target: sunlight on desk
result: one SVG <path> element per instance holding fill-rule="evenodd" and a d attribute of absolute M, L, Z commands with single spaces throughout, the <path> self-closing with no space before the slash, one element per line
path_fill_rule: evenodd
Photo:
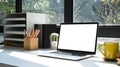
<path fill-rule="evenodd" d="M 39 57 L 35 55 L 22 53 L 23 52 L 11 52 L 10 55 L 11 56 L 24 60 L 32 62 L 39 64 L 40 64 L 50 67 L 60 67 L 65 65 L 65 66 L 69 67 L 72 66 L 76 66 L 74 67 L 78 66 L 83 67 L 83 65 L 78 62 L 65 60 L 57 59 L 49 58 L 43 57 Z"/>
<path fill-rule="evenodd" d="M 4 49 L 0 50 L 0 52 L 1 52 L 5 51 L 3 50 Z"/>
<path fill-rule="evenodd" d="M 100 63 L 94 63 L 100 67 L 116 67 L 118 65 L 114 65 L 109 63 L 110 64 Z"/>
<path fill-rule="evenodd" d="M 44 65 L 42 67 L 46 66 L 44 67 L 48 66 L 46 67 L 65 67 L 63 66 L 70 67 L 106 67 L 110 66 L 113 67 L 117 67 L 117 66 L 116 62 L 108 62 L 104 61 L 101 54 L 99 53 L 98 53 L 93 57 L 91 58 L 78 61 L 73 61 L 58 59 L 44 57 L 40 57 L 36 55 L 32 54 L 25 53 L 21 52 L 12 51 L 9 55 L 16 58 L 27 61 L 41 65 Z"/>
<path fill-rule="evenodd" d="M 5 46 L 1 46 L 0 49 L 0 63 L 3 63 L 17 66 L 22 67 L 119 67 L 117 64 L 117 62 L 108 62 L 103 60 L 103 56 L 97 49 L 96 54 L 97 55 L 93 55 L 95 56 L 87 59 L 86 59 L 78 61 L 72 61 L 59 59 L 51 58 L 36 56 L 43 52 L 48 51 L 52 51 L 50 50 L 42 49 L 31 51 L 27 51 L 22 48 L 14 47 Z M 103 41 L 100 42 L 103 43 Z"/>

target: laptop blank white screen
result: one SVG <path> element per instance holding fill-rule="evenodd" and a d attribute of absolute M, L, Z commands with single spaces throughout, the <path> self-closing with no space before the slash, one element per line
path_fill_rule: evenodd
<path fill-rule="evenodd" d="M 60 33 L 58 47 L 58 49 L 63 49 L 67 50 L 80 51 L 95 52 L 96 36 L 97 28 L 97 24 L 61 24 Z"/>

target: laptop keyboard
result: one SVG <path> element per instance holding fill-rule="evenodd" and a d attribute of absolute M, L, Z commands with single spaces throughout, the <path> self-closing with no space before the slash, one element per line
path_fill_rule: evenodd
<path fill-rule="evenodd" d="M 54 51 L 56 52 L 52 52 L 50 53 L 60 54 L 73 56 L 85 56 L 87 54 L 81 53 L 76 53 L 78 54 L 74 53 L 67 52 L 59 51 Z"/>
<path fill-rule="evenodd" d="M 42 53 L 38 56 L 48 57 L 53 58 L 63 59 L 68 60 L 73 60 L 78 61 L 76 60 L 84 59 L 89 57 L 91 56 L 86 55 L 82 56 L 84 55 L 82 53 L 80 57 L 80 54 L 79 56 L 75 54 L 75 55 L 71 53 L 68 53 L 59 51 L 55 51 L 55 52 L 46 53 Z"/>
<path fill-rule="evenodd" d="M 50 53 L 61 54 L 68 55 L 72 55 L 72 53 L 65 52 L 59 51 L 54 51 L 56 52 L 52 52 Z"/>

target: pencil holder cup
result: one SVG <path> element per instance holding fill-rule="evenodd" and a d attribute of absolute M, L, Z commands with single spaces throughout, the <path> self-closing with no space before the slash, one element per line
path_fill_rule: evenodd
<path fill-rule="evenodd" d="M 38 38 L 24 38 L 24 49 L 29 50 L 33 50 L 38 49 Z"/>
<path fill-rule="evenodd" d="M 59 34 L 57 33 L 53 33 L 50 35 L 50 39 L 51 47 L 52 49 L 56 49 L 57 48 L 58 38 Z"/>

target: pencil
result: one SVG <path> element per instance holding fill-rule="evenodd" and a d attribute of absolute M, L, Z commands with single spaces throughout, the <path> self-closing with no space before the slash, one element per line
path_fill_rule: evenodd
<path fill-rule="evenodd" d="M 27 30 L 26 32 L 24 28 L 24 36 L 27 37 L 28 37 Z"/>
<path fill-rule="evenodd" d="M 36 36 L 34 37 L 37 37 L 40 31 L 41 30 L 37 30 Z"/>
<path fill-rule="evenodd" d="M 34 35 L 34 28 L 31 33 L 31 37 L 35 36 Z"/>

